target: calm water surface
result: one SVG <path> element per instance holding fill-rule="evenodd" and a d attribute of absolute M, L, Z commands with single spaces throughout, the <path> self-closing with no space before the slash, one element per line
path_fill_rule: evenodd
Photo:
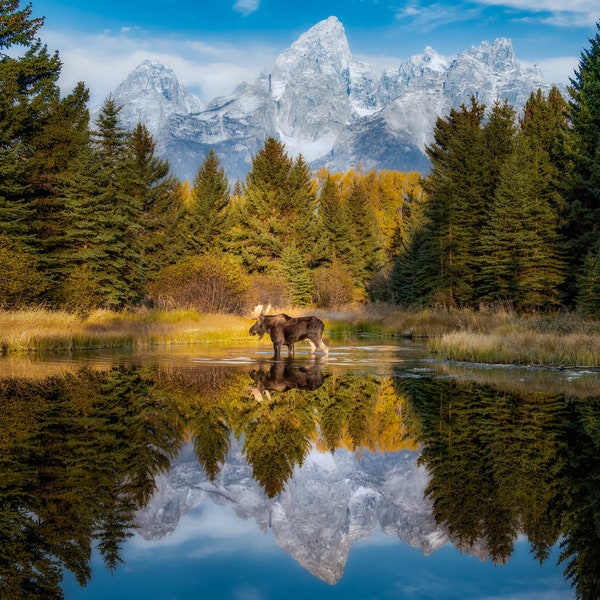
<path fill-rule="evenodd" d="M 332 342 L 330 357 L 311 359 L 305 347 L 299 347 L 294 361 L 273 362 L 268 344 L 239 347 L 189 347 L 141 353 L 98 353 L 58 359 L 0 360 L 0 598 L 118 599 L 122 598 L 262 600 L 284 598 L 535 599 L 599 598 L 600 562 L 600 373 L 592 370 L 559 370 L 450 364 L 434 360 L 418 343 L 387 343 L 367 338 Z"/>

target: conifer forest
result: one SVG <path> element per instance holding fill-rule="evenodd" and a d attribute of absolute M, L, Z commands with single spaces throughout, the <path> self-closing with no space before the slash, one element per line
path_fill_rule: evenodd
<path fill-rule="evenodd" d="M 19 0 L 0 0 L 0 264 L 0 309 L 16 309 L 39 305 L 86 314 L 98 308 L 118 310 L 150 305 L 166 309 L 192 307 L 204 312 L 243 313 L 256 303 L 333 308 L 364 302 L 384 302 L 406 307 L 455 307 L 508 306 L 522 312 L 576 309 L 592 317 L 600 315 L 600 28 L 583 53 L 565 96 L 557 89 L 532 94 L 521 112 L 502 99 L 487 107 L 473 100 L 438 119 L 427 152 L 431 167 L 427 175 L 394 171 L 364 171 L 360 165 L 346 173 L 312 172 L 302 156 L 291 157 L 278 139 L 266 138 L 243 181 L 229 181 L 214 151 L 207 154 L 193 181 L 180 181 L 172 174 L 168 162 L 157 154 L 155 141 L 142 123 L 129 132 L 119 124 L 120 107 L 109 95 L 95 121 L 90 121 L 89 94 L 84 81 L 68 92 L 58 87 L 62 60 L 42 42 L 43 19 L 32 17 L 31 5 L 21 6 Z"/>

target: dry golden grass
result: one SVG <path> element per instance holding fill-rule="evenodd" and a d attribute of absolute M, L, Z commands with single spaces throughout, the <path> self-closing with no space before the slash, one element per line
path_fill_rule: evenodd
<path fill-rule="evenodd" d="M 144 310 L 128 313 L 116 313 L 108 311 L 97 311 L 84 320 L 67 312 L 37 309 L 17 311 L 0 311 L 0 348 L 3 354 L 30 352 L 55 352 L 97 348 L 126 348 L 159 345 L 211 342 L 228 342 L 247 337 L 250 320 L 230 315 L 201 315 L 192 311 L 179 311 L 171 312 Z"/>
<path fill-rule="evenodd" d="M 485 363 L 508 364 L 595 367 L 600 366 L 600 335 L 577 332 L 571 334 L 530 331 L 516 331 L 509 332 L 485 333 L 486 334 L 463 331 L 445 334 L 431 341 L 429 348 L 446 359 L 450 360 Z"/>

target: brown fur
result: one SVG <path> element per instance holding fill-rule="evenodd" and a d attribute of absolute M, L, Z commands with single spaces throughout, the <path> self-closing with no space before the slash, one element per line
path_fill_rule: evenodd
<path fill-rule="evenodd" d="M 265 333 L 269 333 L 274 349 L 274 359 L 280 359 L 281 345 L 287 345 L 289 358 L 294 358 L 294 344 L 299 341 L 308 340 L 311 346 L 311 353 L 315 353 L 318 347 L 326 356 L 329 350 L 322 340 L 322 335 L 324 328 L 323 322 L 315 316 L 300 317 L 294 318 L 285 314 L 267 315 L 261 313 L 257 318 L 256 322 L 249 331 L 250 335 L 259 335 L 261 339 Z"/>

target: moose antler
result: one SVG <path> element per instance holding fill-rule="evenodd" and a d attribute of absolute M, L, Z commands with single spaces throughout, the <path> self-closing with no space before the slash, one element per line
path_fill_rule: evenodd
<path fill-rule="evenodd" d="M 257 386 L 252 386 L 252 393 L 256 401 L 263 404 L 264 399 L 263 392 L 270 404 L 272 400 L 269 390 L 263 389 Z"/>
<path fill-rule="evenodd" d="M 258 304 L 251 313 L 250 312 L 249 318 L 256 319 L 262 314 L 263 305 L 262 304 Z"/>

